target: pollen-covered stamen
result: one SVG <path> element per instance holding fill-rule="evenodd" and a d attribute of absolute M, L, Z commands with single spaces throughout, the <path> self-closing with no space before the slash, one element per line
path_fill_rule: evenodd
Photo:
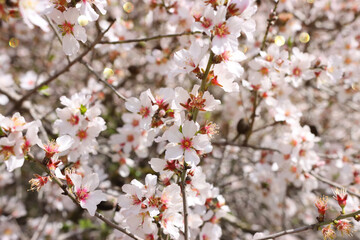
<path fill-rule="evenodd" d="M 79 130 L 77 134 L 76 134 L 80 139 L 81 141 L 87 138 L 87 130 L 86 129 L 84 130 Z"/>
<path fill-rule="evenodd" d="M 214 35 L 221 38 L 225 37 L 230 34 L 230 32 L 226 24 L 226 22 L 222 22 L 224 23 L 221 23 L 215 26 L 213 32 Z"/>
<path fill-rule="evenodd" d="M 89 192 L 86 188 L 82 187 L 84 188 L 79 188 L 76 192 L 77 199 L 80 201 L 85 201 L 89 196 Z"/>
<path fill-rule="evenodd" d="M 293 75 L 298 77 L 301 76 L 302 71 L 301 70 L 301 69 L 297 67 L 293 69 Z"/>
<path fill-rule="evenodd" d="M 73 34 L 73 28 L 75 24 L 72 24 L 66 21 L 61 25 L 59 25 L 60 30 L 61 28 L 62 34 L 63 36 L 67 34 Z"/>
<path fill-rule="evenodd" d="M 150 111 L 149 107 L 145 107 L 143 105 L 140 109 L 139 114 L 144 118 L 148 117 L 150 115 Z"/>
<path fill-rule="evenodd" d="M 193 145 L 192 140 L 193 139 L 188 138 L 184 138 L 181 142 L 181 148 L 185 149 L 186 150 L 190 149 Z"/>
<path fill-rule="evenodd" d="M 192 108 L 196 108 L 202 111 L 204 111 L 204 110 L 206 99 L 203 99 L 203 95 L 204 94 L 200 93 L 196 96 L 192 94 L 190 94 L 190 99 L 189 106 Z"/>

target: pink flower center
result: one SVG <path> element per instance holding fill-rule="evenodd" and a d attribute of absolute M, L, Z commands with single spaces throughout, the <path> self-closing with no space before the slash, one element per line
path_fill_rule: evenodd
<path fill-rule="evenodd" d="M 79 117 L 77 115 L 73 115 L 66 121 L 70 122 L 71 125 L 77 125 L 79 122 Z"/>
<path fill-rule="evenodd" d="M 87 137 L 87 133 L 86 130 L 79 130 L 77 134 L 77 135 L 80 139 L 81 140 L 85 139 Z"/>
<path fill-rule="evenodd" d="M 301 69 L 297 67 L 293 69 L 293 75 L 299 77 L 301 74 Z"/>
<path fill-rule="evenodd" d="M 44 146 L 45 151 L 50 155 L 52 156 L 53 155 L 56 153 L 58 153 L 58 149 L 59 145 L 55 142 L 53 141 L 51 142 L 47 145 Z"/>
<path fill-rule="evenodd" d="M 135 137 L 131 134 L 127 136 L 127 141 L 129 142 L 133 142 L 135 138 L 133 138 Z"/>
<path fill-rule="evenodd" d="M 5 158 L 6 161 L 11 155 L 15 155 L 14 151 L 14 147 L 12 146 L 2 146 L 2 149 L 0 150 L 0 154 L 4 156 Z"/>
<path fill-rule="evenodd" d="M 74 24 L 68 23 L 70 22 L 65 21 L 62 25 L 59 25 L 60 29 L 61 29 L 62 33 L 63 36 L 67 34 L 73 34 L 73 30 Z"/>
<path fill-rule="evenodd" d="M 84 201 L 89 197 L 89 193 L 87 189 L 85 188 L 81 188 L 77 190 L 76 194 L 79 201 Z"/>
<path fill-rule="evenodd" d="M 202 27 L 207 28 L 209 28 L 212 24 L 212 23 L 211 19 L 209 19 L 205 17 L 204 18 L 204 19 L 201 23 Z"/>
<path fill-rule="evenodd" d="M 214 35 L 215 35 L 221 38 L 225 37 L 230 34 L 228 27 L 227 27 L 225 22 L 222 23 L 217 25 L 216 25 L 214 29 Z"/>
<path fill-rule="evenodd" d="M 269 69 L 265 67 L 263 67 L 260 69 L 260 73 L 263 75 L 268 75 L 269 71 Z"/>
<path fill-rule="evenodd" d="M 141 107 L 140 110 L 139 114 L 143 116 L 143 118 L 145 118 L 149 116 L 150 114 L 150 109 L 147 107 Z"/>
<path fill-rule="evenodd" d="M 187 150 L 191 148 L 193 145 L 193 144 L 191 140 L 193 139 L 188 138 L 184 138 L 181 142 L 181 146 L 182 148 Z"/>

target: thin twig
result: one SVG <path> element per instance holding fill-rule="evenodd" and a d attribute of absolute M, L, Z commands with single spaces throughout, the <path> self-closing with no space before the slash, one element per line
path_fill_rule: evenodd
<path fill-rule="evenodd" d="M 318 175 L 312 171 L 310 171 L 309 174 L 316 178 L 318 180 L 334 187 L 339 188 L 343 188 L 345 187 L 337 183 L 323 177 Z M 360 194 L 359 194 L 348 189 L 347 188 L 347 192 L 352 195 L 357 197 L 360 198 Z"/>
<path fill-rule="evenodd" d="M 47 214 L 45 214 L 42 218 L 38 226 L 37 225 L 37 229 L 36 231 L 33 235 L 31 239 L 31 240 L 35 240 L 39 239 L 45 228 L 49 215 Z"/>
<path fill-rule="evenodd" d="M 77 57 L 72 61 L 70 62 L 63 68 L 56 73 L 51 76 L 46 80 L 31 90 L 14 104 L 14 105 L 7 114 L 7 115 L 16 109 L 20 107 L 21 107 L 22 103 L 30 97 L 39 90 L 42 86 L 50 84 L 50 83 L 56 79 L 61 75 L 66 72 L 70 70 L 70 69 L 74 64 L 78 62 L 94 48 L 101 40 L 104 35 L 111 27 L 114 24 L 115 20 L 110 23 L 110 24 L 107 29 L 100 34 L 98 36 L 89 47 L 85 50 Z"/>
<path fill-rule="evenodd" d="M 184 167 L 183 171 L 181 175 L 181 190 L 183 202 L 183 206 L 184 222 L 184 239 L 187 240 L 188 240 L 188 215 L 187 206 L 186 189 L 186 183 L 185 178 L 186 180 L 186 174 L 187 170 L 185 160 L 184 162 Z"/>
<path fill-rule="evenodd" d="M 201 34 L 203 32 L 197 31 L 195 32 L 187 32 L 172 34 L 159 35 L 151 37 L 135 39 L 131 39 L 119 41 L 101 41 L 98 43 L 103 44 L 123 44 L 127 43 L 144 42 L 158 39 L 165 38 L 175 37 L 187 35 Z"/>
<path fill-rule="evenodd" d="M 95 75 L 98 80 L 104 84 L 114 92 L 117 96 L 125 101 L 128 99 L 120 93 L 110 84 L 99 75 L 88 63 L 82 60 L 80 60 L 80 64 L 81 62 L 89 71 Z"/>
<path fill-rule="evenodd" d="M 252 145 L 244 144 L 239 144 L 228 142 L 224 141 L 226 142 L 219 141 L 215 141 L 211 143 L 214 145 L 223 146 L 229 145 L 230 146 L 234 146 L 246 148 L 250 148 L 256 150 L 261 150 L 268 151 L 277 152 L 281 153 L 280 150 L 272 148 L 256 146 Z"/>

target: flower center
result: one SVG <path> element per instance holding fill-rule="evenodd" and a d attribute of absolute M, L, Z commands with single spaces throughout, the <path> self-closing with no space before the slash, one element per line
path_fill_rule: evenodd
<path fill-rule="evenodd" d="M 89 193 L 87 189 L 85 188 L 81 188 L 77 190 L 76 194 L 79 201 L 84 201 L 89 197 Z"/>
<path fill-rule="evenodd" d="M 228 31 L 228 27 L 227 27 L 225 22 L 222 23 L 217 25 L 216 25 L 214 29 L 214 35 L 215 35 L 221 38 L 225 37 L 225 36 L 230 34 L 229 29 Z"/>
<path fill-rule="evenodd" d="M 68 123 L 69 121 L 71 125 L 77 125 L 79 122 L 79 117 L 77 115 L 73 115 L 69 118 L 71 119 L 68 119 Z"/>
<path fill-rule="evenodd" d="M 181 142 L 181 146 L 182 148 L 187 150 L 191 148 L 193 144 L 190 138 L 184 138 Z"/>
<path fill-rule="evenodd" d="M 77 135 L 80 139 L 81 140 L 85 139 L 87 137 L 87 133 L 86 130 L 79 130 L 77 134 Z"/>
<path fill-rule="evenodd" d="M 268 75 L 269 71 L 269 69 L 265 67 L 263 67 L 260 69 L 260 73 L 263 75 Z"/>
<path fill-rule="evenodd" d="M 297 67 L 293 69 L 293 75 L 299 77 L 301 74 L 301 69 Z"/>
<path fill-rule="evenodd" d="M 139 114 L 143 116 L 143 118 L 144 118 L 148 117 L 150 113 L 150 109 L 147 107 L 141 107 L 140 110 Z"/>
<path fill-rule="evenodd" d="M 59 25 L 60 30 L 61 28 L 62 34 L 63 36 L 67 34 L 73 34 L 73 30 L 74 24 L 68 23 L 70 22 L 64 21 L 66 22 L 61 25 Z"/>
<path fill-rule="evenodd" d="M 212 23 L 211 19 L 209 19 L 205 17 L 204 17 L 203 21 L 201 23 L 202 27 L 207 28 L 209 28 L 212 24 Z"/>

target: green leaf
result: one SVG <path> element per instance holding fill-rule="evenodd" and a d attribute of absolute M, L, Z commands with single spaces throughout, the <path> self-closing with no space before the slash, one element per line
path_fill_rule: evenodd
<path fill-rule="evenodd" d="M 49 86 L 48 85 L 44 85 L 40 87 L 38 91 L 42 94 L 46 96 L 49 96 L 50 95 L 48 91 L 49 90 Z"/>
<path fill-rule="evenodd" d="M 81 104 L 80 111 L 83 116 L 85 113 L 86 113 L 87 109 L 83 104 Z"/>

